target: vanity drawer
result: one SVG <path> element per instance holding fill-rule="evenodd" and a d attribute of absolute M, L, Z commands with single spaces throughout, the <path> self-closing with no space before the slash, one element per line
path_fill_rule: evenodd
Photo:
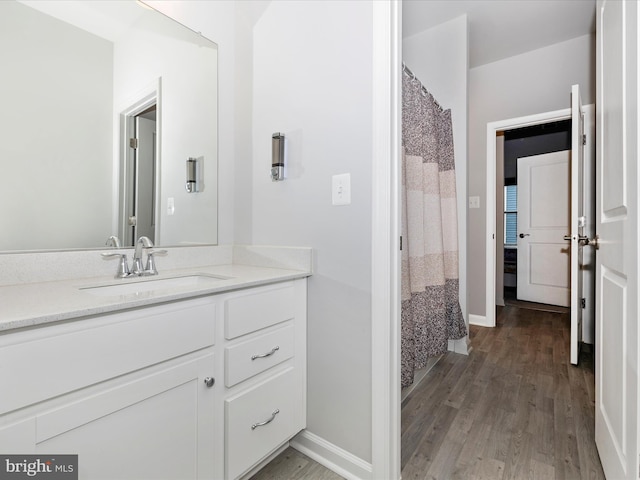
<path fill-rule="evenodd" d="M 285 287 L 263 290 L 231 298 L 225 301 L 225 336 L 228 340 L 295 318 L 294 287 L 288 283 Z"/>
<path fill-rule="evenodd" d="M 225 386 L 231 387 L 290 358 L 294 356 L 294 326 L 291 324 L 286 326 L 235 345 L 225 348 Z"/>
<path fill-rule="evenodd" d="M 296 388 L 294 369 L 289 369 L 239 395 L 225 401 L 226 447 L 226 479 L 235 479 L 290 438 L 302 428 L 296 426 L 296 408 L 295 404 L 297 396 L 293 393 Z"/>

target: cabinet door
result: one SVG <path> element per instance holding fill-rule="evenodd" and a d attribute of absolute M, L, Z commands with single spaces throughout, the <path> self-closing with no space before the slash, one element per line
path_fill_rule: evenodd
<path fill-rule="evenodd" d="M 33 454 L 35 450 L 35 418 L 28 418 L 24 420 L 6 425 L 0 426 L 0 453 L 5 454 Z"/>
<path fill-rule="evenodd" d="M 36 453 L 78 454 L 79 477 L 85 479 L 154 479 L 191 479 L 212 477 L 214 457 L 213 450 L 213 389 L 204 384 L 204 378 L 213 372 L 213 354 L 209 354 L 142 377 L 48 412 L 36 416 Z"/>

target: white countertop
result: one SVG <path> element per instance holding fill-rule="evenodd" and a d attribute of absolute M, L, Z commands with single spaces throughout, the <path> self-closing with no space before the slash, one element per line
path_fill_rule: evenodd
<path fill-rule="evenodd" d="M 311 269 L 298 269 L 278 268 L 240 264 L 227 264 L 194 267 L 161 271 L 157 276 L 116 279 L 111 276 L 105 276 L 0 286 L 0 333 L 10 330 L 68 320 L 183 299 L 300 278 L 311 276 Z M 195 274 L 200 274 L 224 277 L 212 282 L 207 282 L 200 284 L 159 289 L 142 292 L 108 296 L 96 295 L 83 290 L 83 288 L 126 283 L 151 281 Z"/>
<path fill-rule="evenodd" d="M 24 284 L 0 287 L 0 332 L 4 331 L 122 310 L 228 291 L 236 289 L 307 277 L 311 273 L 306 271 L 259 267 L 243 265 L 219 265 L 213 266 L 166 271 L 151 277 L 136 277 L 125 279 L 116 279 L 109 277 Z M 148 281 L 195 274 L 205 274 L 226 277 L 210 283 L 154 290 L 138 293 L 109 296 L 98 296 L 82 290 L 82 288 L 138 281 Z"/>

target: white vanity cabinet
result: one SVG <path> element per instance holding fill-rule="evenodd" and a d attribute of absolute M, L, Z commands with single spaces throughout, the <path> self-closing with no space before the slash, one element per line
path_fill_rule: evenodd
<path fill-rule="evenodd" d="M 79 479 L 240 479 L 282 446 L 306 425 L 306 277 L 292 280 L 84 318 L 51 325 L 5 332 L 0 337 L 0 454 L 78 454 Z"/>
<path fill-rule="evenodd" d="M 224 418 L 225 426 L 225 478 L 229 480 L 239 478 L 276 450 L 306 426 L 306 280 L 297 280 L 280 284 L 238 292 L 224 298 L 224 339 L 220 342 L 224 348 L 225 366 Z"/>
<path fill-rule="evenodd" d="M 216 316 L 217 310 L 214 298 L 203 298 L 91 318 L 64 324 L 0 335 L 0 377 L 3 381 L 0 409 L 0 452 L 22 454 L 78 454 L 80 479 L 158 479 L 213 478 L 215 462 L 222 461 L 214 452 L 215 425 L 213 410 L 215 388 L 206 386 L 205 379 L 214 374 L 216 357 L 214 350 Z"/>

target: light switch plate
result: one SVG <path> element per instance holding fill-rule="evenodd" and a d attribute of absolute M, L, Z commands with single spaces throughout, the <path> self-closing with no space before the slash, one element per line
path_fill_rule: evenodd
<path fill-rule="evenodd" d="M 480 208 L 480 197 L 478 196 L 470 196 L 469 199 L 469 208 L 472 209 L 476 209 Z"/>
<path fill-rule="evenodd" d="M 346 173 L 347 174 L 332 175 L 332 205 L 336 206 L 341 205 L 347 205 L 351 204 L 351 197 L 350 174 Z"/>

